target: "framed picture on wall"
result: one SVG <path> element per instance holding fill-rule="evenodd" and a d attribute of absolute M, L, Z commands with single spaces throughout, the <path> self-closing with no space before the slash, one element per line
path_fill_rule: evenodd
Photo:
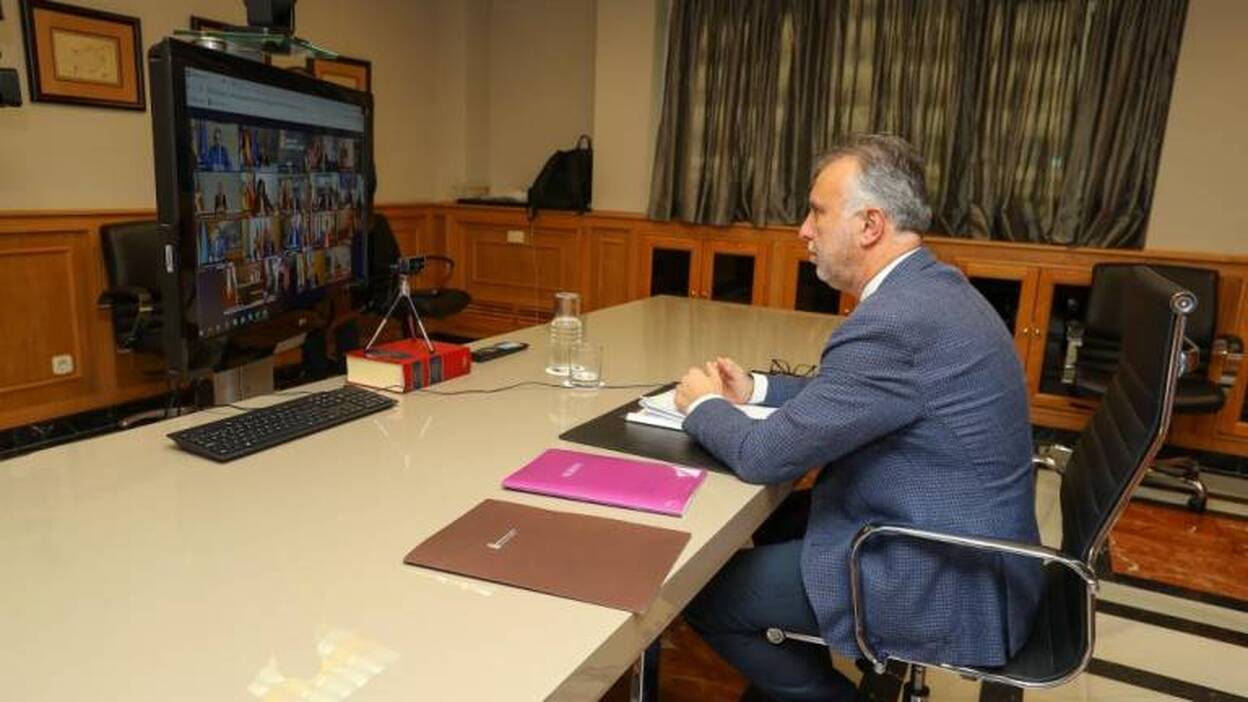
<path fill-rule="evenodd" d="M 146 110 L 140 22 L 138 18 L 44 0 L 21 0 L 21 10 L 31 102 L 52 102 L 136 110 Z"/>
<path fill-rule="evenodd" d="M 371 61 L 340 56 L 336 59 L 309 58 L 307 62 L 307 68 L 316 78 L 365 92 L 371 92 Z"/>

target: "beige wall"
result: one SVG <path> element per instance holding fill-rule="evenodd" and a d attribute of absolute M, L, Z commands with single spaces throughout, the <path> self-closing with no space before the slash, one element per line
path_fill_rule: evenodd
<path fill-rule="evenodd" d="M 666 19 L 666 11 L 656 0 L 598 0 L 594 111 L 595 162 L 593 203 L 594 209 L 644 212 L 647 208 L 659 106 L 661 102 L 663 55 L 665 51 L 661 37 L 661 25 Z"/>
<path fill-rule="evenodd" d="M 1241 0 L 1194 0 L 1190 1 L 1146 244 L 1149 249 L 1189 250 L 1248 255 L 1248 194 L 1245 171 L 1248 160 L 1248 47 L 1248 3 Z"/>
<path fill-rule="evenodd" d="M 2 0 L 5 18 L 0 23 L 0 65 L 19 68 L 25 104 L 19 109 L 0 109 L 0 210 L 154 208 L 150 113 L 29 102 L 18 0 Z M 433 196 L 435 173 L 428 160 L 434 136 L 434 115 L 427 98 L 433 89 L 433 4 L 400 0 L 300 0 L 297 11 L 298 34 L 346 54 L 367 58 L 373 62 L 373 85 L 378 107 L 375 120 L 376 148 L 380 182 L 378 200 L 386 202 L 424 200 Z M 191 13 L 237 23 L 243 21 L 243 3 L 212 0 L 105 0 L 85 4 L 141 19 L 144 49 L 177 28 L 187 27 Z"/>
<path fill-rule="evenodd" d="M 376 129 L 381 203 L 445 199 L 474 187 L 503 192 L 526 189 L 552 150 L 569 147 L 582 131 L 595 137 L 595 209 L 642 212 L 646 209 L 663 60 L 665 0 L 300 0 L 298 33 L 348 54 L 371 58 L 377 106 Z M 1248 133 L 1240 117 L 1248 111 L 1248 91 L 1242 87 L 1248 71 L 1248 3 L 1240 0 L 1193 0 L 1190 5 L 1147 240 L 1147 248 L 1248 254 L 1248 198 L 1243 195 L 1240 164 L 1248 162 Z M 16 66 L 21 74 L 26 105 L 19 109 L 0 109 L 0 210 L 153 207 L 150 114 L 29 102 L 17 0 L 0 0 L 7 18 L 0 22 L 0 66 Z M 214 0 L 104 0 L 100 8 L 141 17 L 146 45 L 185 23 L 191 13 L 241 21 L 242 5 Z"/>
<path fill-rule="evenodd" d="M 488 100 L 489 186 L 495 194 L 526 189 L 554 150 L 571 148 L 579 135 L 593 130 L 595 35 L 595 3 L 587 0 L 493 0 L 490 5 L 488 34 L 489 50 Z"/>

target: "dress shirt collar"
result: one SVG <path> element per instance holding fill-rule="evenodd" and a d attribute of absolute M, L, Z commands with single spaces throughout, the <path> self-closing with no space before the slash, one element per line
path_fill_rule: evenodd
<path fill-rule="evenodd" d="M 893 269 L 906 259 L 919 251 L 923 247 L 919 246 L 900 255 L 895 258 L 868 281 L 864 287 L 859 301 L 866 300 L 870 295 L 874 293 Z"/>

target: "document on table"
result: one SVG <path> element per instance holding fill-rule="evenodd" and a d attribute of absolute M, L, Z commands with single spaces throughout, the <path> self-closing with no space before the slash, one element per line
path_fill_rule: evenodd
<path fill-rule="evenodd" d="M 640 397 L 640 410 L 626 414 L 626 421 L 677 430 L 683 430 L 683 422 L 686 415 L 677 409 L 674 402 L 675 388 L 656 395 Z M 732 404 L 735 408 L 754 419 L 764 419 L 771 415 L 777 408 L 758 405 L 744 405 Z"/>
<path fill-rule="evenodd" d="M 662 584 L 690 537 L 690 533 L 613 519 L 542 509 L 501 500 L 487 499 L 412 549 L 403 561 L 410 565 L 435 569 L 637 613 L 645 612 L 652 604 Z"/>

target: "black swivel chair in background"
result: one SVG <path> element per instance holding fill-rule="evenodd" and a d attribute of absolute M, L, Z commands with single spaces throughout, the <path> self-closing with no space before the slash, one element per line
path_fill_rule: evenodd
<path fill-rule="evenodd" d="M 1149 264 L 1150 268 L 1194 294 L 1199 304 L 1187 321 L 1185 339 L 1186 364 L 1176 389 L 1174 413 L 1209 414 L 1218 412 L 1226 402 L 1227 388 L 1222 385 L 1222 378 L 1210 378 L 1210 363 L 1216 357 L 1225 362 L 1231 352 L 1241 352 L 1242 344 L 1237 337 L 1216 335 L 1218 272 L 1210 269 Z M 1134 264 L 1099 264 L 1094 267 L 1082 337 L 1076 356 L 1074 385 L 1078 394 L 1101 397 L 1118 365 L 1124 333 L 1128 330 L 1127 310 L 1135 303 L 1129 289 Z M 1149 482 L 1162 487 L 1177 487 L 1191 493 L 1188 504 L 1195 511 L 1204 511 L 1207 500 L 1206 488 L 1200 477 L 1200 466 L 1193 457 L 1176 457 L 1156 461 L 1148 477 Z"/>
<path fill-rule="evenodd" d="M 374 211 L 369 232 L 369 259 L 370 281 L 365 310 L 384 315 L 399 291 L 394 265 L 401 256 L 399 245 L 386 217 Z M 422 319 L 438 319 L 448 317 L 464 310 L 472 300 L 466 291 L 447 287 L 455 264 L 452 258 L 440 255 L 427 255 L 420 280 L 433 282 L 429 287 L 410 289 L 413 302 Z M 397 314 L 411 316 L 401 304 L 396 310 Z M 405 326 L 412 335 L 410 322 Z M 372 330 L 364 330 L 366 339 Z"/>
<path fill-rule="evenodd" d="M 109 310 L 112 319 L 115 347 L 119 353 L 140 353 L 163 354 L 163 307 L 160 278 L 164 263 L 158 223 L 154 221 L 128 221 L 101 226 L 101 242 L 108 287 L 98 298 L 97 306 Z M 118 420 L 118 426 L 123 429 L 167 417 L 172 412 L 181 413 L 185 407 L 156 409 L 130 414 Z"/>
<path fill-rule="evenodd" d="M 904 677 L 905 666 L 910 666 L 909 699 L 926 699 L 925 668 L 935 667 L 998 686 L 999 698 L 1008 692 L 1021 699 L 1023 689 L 1059 686 L 1079 675 L 1091 660 L 1095 639 L 1095 599 L 1098 585 L 1095 564 L 1112 528 L 1161 447 L 1169 425 L 1180 370 L 1186 318 L 1196 306 L 1196 296 L 1143 265 L 1125 270 L 1124 289 L 1132 303 L 1126 311 L 1126 331 L 1114 374 L 1107 379 L 1103 399 L 1080 436 L 1064 468 L 1060 492 L 1063 531 L 1060 549 L 963 535 L 931 532 L 904 525 L 876 524 L 865 526 L 855 537 L 851 551 L 851 593 L 858 646 L 878 674 L 890 670 Z M 865 612 L 874 603 L 863 601 L 859 555 L 866 542 L 882 538 L 914 539 L 1043 561 L 1045 584 L 1029 637 L 1023 647 L 1003 666 L 982 668 L 932 661 L 881 659 L 873 646 L 889 644 L 865 630 Z M 823 644 L 822 640 L 769 628 L 765 633 L 770 642 L 781 645 L 786 639 Z"/>
<path fill-rule="evenodd" d="M 101 308 L 109 310 L 112 318 L 115 343 L 118 351 L 123 353 L 132 351 L 161 352 L 162 306 L 159 277 L 163 262 L 159 238 L 159 224 L 154 221 L 130 221 L 101 226 L 101 241 L 108 286 L 96 302 Z"/>

